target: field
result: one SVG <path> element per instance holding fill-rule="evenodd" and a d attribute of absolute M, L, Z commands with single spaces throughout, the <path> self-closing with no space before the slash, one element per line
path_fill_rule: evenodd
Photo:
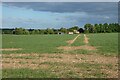
<path fill-rule="evenodd" d="M 118 61 L 117 57 L 118 53 L 118 33 L 101 33 L 97 34 L 89 34 L 61 35 L 3 35 L 2 38 L 2 49 L 0 49 L 2 52 L 2 63 L 3 71 L 2 69 L 3 78 L 47 78 L 97 78 L 117 78 L 118 76 L 118 65 L 117 61 Z"/>

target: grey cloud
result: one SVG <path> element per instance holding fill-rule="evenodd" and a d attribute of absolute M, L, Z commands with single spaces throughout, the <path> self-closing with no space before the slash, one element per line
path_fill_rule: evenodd
<path fill-rule="evenodd" d="M 5 2 L 4 1 L 3 6 L 7 6 L 8 7 L 13 6 L 22 8 L 31 9 L 35 11 L 43 11 L 53 13 L 50 15 L 54 17 L 56 22 L 52 23 L 54 22 L 49 23 L 49 21 L 46 23 L 47 20 L 42 20 L 32 19 L 28 18 L 30 19 L 24 19 L 20 21 L 25 21 L 25 24 L 30 23 L 29 25 L 31 24 L 36 25 L 51 26 L 53 25 L 54 27 L 59 26 L 61 27 L 62 26 L 81 25 L 83 25 L 87 23 L 102 23 L 109 22 L 107 23 L 112 22 L 117 22 L 118 14 L 118 3 L 116 2 L 99 2 L 101 3 L 95 2 Z M 20 23 L 15 23 L 18 24 Z M 38 22 L 39 21 L 41 22 Z M 35 23 L 37 24 L 34 24 Z M 62 25 L 61 24 L 62 22 Z"/>
<path fill-rule="evenodd" d="M 118 3 L 116 2 L 4 2 L 3 4 L 7 6 L 11 6 L 22 7 L 29 9 L 31 9 L 35 11 L 46 11 L 59 13 L 72 12 L 85 12 L 90 14 L 94 14 L 107 15 L 105 14 L 113 15 L 111 14 L 117 15 L 118 7 Z"/>

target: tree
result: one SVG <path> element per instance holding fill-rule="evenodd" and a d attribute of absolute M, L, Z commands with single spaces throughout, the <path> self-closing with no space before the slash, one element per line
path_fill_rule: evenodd
<path fill-rule="evenodd" d="M 85 24 L 84 29 L 85 27 L 85 33 L 93 33 L 94 32 L 93 29 L 93 25 L 91 24 Z"/>
<path fill-rule="evenodd" d="M 28 35 L 29 33 L 30 32 L 26 29 L 23 29 L 23 34 L 24 34 Z"/>
<path fill-rule="evenodd" d="M 53 29 L 47 28 L 45 32 L 45 34 L 54 34 L 54 33 Z"/>
<path fill-rule="evenodd" d="M 108 24 L 106 23 L 104 23 L 103 26 L 103 31 L 104 33 L 107 32 L 108 28 Z"/>
<path fill-rule="evenodd" d="M 75 30 L 79 30 L 79 27 L 77 26 L 72 27 L 71 29 Z"/>
<path fill-rule="evenodd" d="M 99 24 L 98 32 L 101 33 L 104 31 L 103 28 L 103 24 Z"/>
<path fill-rule="evenodd" d="M 18 35 L 23 34 L 23 29 L 21 28 L 15 28 L 15 29 L 14 33 Z"/>
<path fill-rule="evenodd" d="M 67 33 L 67 29 L 62 27 L 62 29 L 61 27 L 59 31 L 65 33 Z"/>
<path fill-rule="evenodd" d="M 25 34 L 23 35 L 28 35 L 29 33 L 30 32 L 26 29 L 20 28 L 15 28 L 15 30 L 13 32 L 12 30 L 13 34 L 21 35 Z"/>
<path fill-rule="evenodd" d="M 45 34 L 45 30 L 44 29 L 40 29 L 42 30 L 39 30 L 39 34 Z"/>
<path fill-rule="evenodd" d="M 97 24 L 95 24 L 93 30 L 94 28 L 94 33 L 96 33 L 100 32 L 100 26 Z"/>

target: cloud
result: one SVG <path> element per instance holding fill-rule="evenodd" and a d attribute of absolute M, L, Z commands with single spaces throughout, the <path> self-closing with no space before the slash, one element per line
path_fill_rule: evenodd
<path fill-rule="evenodd" d="M 9 2 L 5 3 L 2 3 L 8 6 L 12 6 L 21 7 L 34 10 L 35 11 L 44 11 L 55 12 L 59 13 L 72 12 L 84 12 L 92 14 L 99 14 L 103 15 L 104 14 L 117 14 L 118 4 L 117 2 Z"/>
<path fill-rule="evenodd" d="M 36 2 L 16 2 L 4 2 L 3 5 L 3 26 L 7 27 L 8 26 L 19 27 L 23 26 L 25 28 L 51 28 L 51 27 L 55 28 L 66 27 L 70 27 L 75 25 L 82 26 L 87 23 L 93 23 L 91 24 L 98 23 L 106 23 L 117 22 L 118 18 L 117 11 L 118 13 L 117 4 L 118 3 L 106 3 L 100 2 L 102 3 L 92 2 L 93 3 L 87 2 L 88 3 L 82 2 L 62 2 Z"/>
<path fill-rule="evenodd" d="M 118 2 L 120 0 L 0 0 L 3 2 Z"/>

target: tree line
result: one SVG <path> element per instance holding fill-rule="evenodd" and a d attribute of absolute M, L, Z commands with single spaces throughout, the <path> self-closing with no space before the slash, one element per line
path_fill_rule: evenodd
<path fill-rule="evenodd" d="M 74 34 L 74 30 L 79 31 L 81 33 L 106 33 L 119 32 L 120 28 L 120 25 L 117 23 L 113 23 L 107 24 L 109 23 L 105 23 L 103 24 L 85 24 L 83 28 L 77 27 L 79 26 L 74 26 L 70 28 L 68 28 L 68 29 L 63 27 L 59 29 L 53 29 L 55 28 L 49 29 L 51 28 L 43 29 L 26 29 L 22 28 L 8 29 L 0 29 L 1 31 L 0 32 L 3 34 L 14 34 L 19 35 L 24 34 L 22 35 L 35 34 L 58 34 L 60 32 L 66 34 L 69 32 L 73 32 Z"/>
<path fill-rule="evenodd" d="M 105 23 L 103 24 L 93 24 L 95 25 L 89 24 L 85 24 L 84 27 L 85 30 L 83 31 L 86 33 L 108 33 L 115 32 L 119 32 L 120 28 L 120 24 L 116 23 L 111 23 L 109 24 Z"/>
<path fill-rule="evenodd" d="M 74 30 L 77 30 L 78 32 L 79 28 L 78 26 L 76 26 L 72 27 L 67 29 L 68 28 L 63 28 L 63 27 L 59 29 L 53 29 L 55 28 L 49 29 L 51 28 L 43 29 L 26 29 L 22 28 L 8 29 L 0 29 L 2 30 L 2 34 L 14 34 L 19 35 L 24 34 L 22 35 L 35 34 L 56 34 L 60 33 L 67 34 L 69 32 L 74 32 Z"/>

